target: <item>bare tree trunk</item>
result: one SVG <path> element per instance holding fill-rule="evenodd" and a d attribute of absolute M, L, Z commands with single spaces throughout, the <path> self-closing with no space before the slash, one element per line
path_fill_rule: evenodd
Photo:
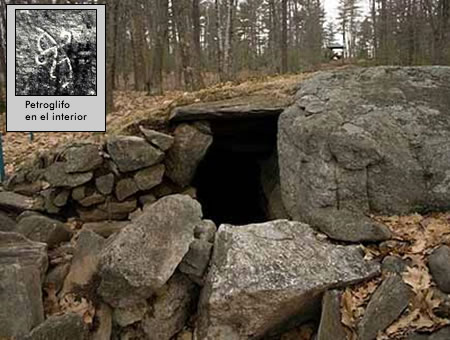
<path fill-rule="evenodd" d="M 143 12 L 142 5 L 141 1 L 137 0 L 129 0 L 131 9 L 131 35 L 132 39 L 133 47 L 135 86 L 135 91 L 145 91 L 148 89 L 147 82 L 147 66 L 146 68 L 147 45 L 144 34 L 145 33 L 142 12 Z"/>
<path fill-rule="evenodd" d="M 282 27 L 281 48 L 281 73 L 287 73 L 288 71 L 288 47 L 287 20 L 287 0 L 282 0 Z"/>
<path fill-rule="evenodd" d="M 200 40 L 201 36 L 200 17 L 200 13 L 199 0 L 192 0 L 192 14 L 193 32 L 192 36 L 193 40 L 194 52 L 193 64 L 194 68 L 194 89 L 198 90 L 205 87 L 204 81 L 202 75 L 203 62 L 202 53 L 201 42 Z"/>
<path fill-rule="evenodd" d="M 168 0 L 155 0 L 156 6 L 156 18 L 155 16 L 156 23 L 155 42 L 153 54 L 153 60 L 151 76 L 151 83 L 150 90 L 157 94 L 162 95 L 163 93 L 163 65 L 165 50 L 165 46 L 167 42 L 168 32 Z"/>
<path fill-rule="evenodd" d="M 106 109 L 107 113 L 114 111 L 113 94 L 115 76 L 116 56 L 115 50 L 116 40 L 116 28 L 117 10 L 118 4 L 116 0 L 107 0 L 107 13 L 106 48 L 107 52 L 106 57 Z"/>
<path fill-rule="evenodd" d="M 234 19 L 235 4 L 235 0 L 229 0 L 227 11 L 226 37 L 225 41 L 224 56 L 224 73 L 227 80 L 231 80 L 233 76 L 233 66 L 232 53 L 233 37 L 234 29 L 233 25 Z"/>
<path fill-rule="evenodd" d="M 192 68 L 191 63 L 190 44 L 192 40 L 190 35 L 189 14 L 189 5 L 188 0 L 177 0 L 172 2 L 173 10 L 173 14 L 177 30 L 179 51 L 180 55 L 180 59 L 183 75 L 185 88 L 188 90 L 192 90 L 195 88 L 194 83 L 193 69 Z"/>
<path fill-rule="evenodd" d="M 221 31 L 221 18 L 220 5 L 219 0 L 215 0 L 215 6 L 216 28 L 216 39 L 217 61 L 217 69 L 219 76 L 220 81 L 224 80 L 223 79 L 223 41 Z"/>

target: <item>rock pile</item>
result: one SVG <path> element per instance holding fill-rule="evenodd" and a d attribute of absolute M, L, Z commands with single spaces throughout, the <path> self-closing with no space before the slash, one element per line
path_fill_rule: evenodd
<path fill-rule="evenodd" d="M 298 94 L 298 102 L 282 114 L 279 124 L 278 158 L 274 154 L 262 168 L 262 178 L 271 178 L 263 186 L 273 220 L 258 224 L 217 226 L 203 216 L 201 204 L 195 199 L 195 189 L 191 186 L 197 167 L 213 142 L 211 130 L 206 122 L 179 123 L 170 135 L 142 128 L 140 136 L 111 136 L 102 144 L 84 143 L 72 144 L 34 158 L 13 176 L 0 194 L 0 338 L 61 340 L 66 339 L 126 339 L 185 340 L 298 339 L 298 328 L 308 322 L 314 322 L 317 340 L 337 340 L 349 338 L 341 313 L 346 287 L 372 279 L 381 283 L 367 299 L 367 304 L 355 327 L 359 340 L 374 340 L 409 307 L 414 289 L 402 279 L 410 264 L 396 256 L 373 259 L 365 257 L 360 242 L 378 242 L 391 238 L 391 230 L 368 217 L 372 212 L 406 212 L 421 206 L 444 208 L 450 194 L 447 175 L 450 170 L 449 119 L 444 114 L 450 104 L 443 96 L 444 81 L 450 81 L 450 68 L 422 68 L 418 69 L 376 68 L 323 74 L 306 82 Z M 435 293 L 440 296 L 439 314 L 449 319 L 449 245 L 441 245 L 428 254 L 428 266 L 436 284 Z M 410 339 L 448 339 L 449 328 L 445 327 L 430 335 L 409 333 Z M 413 97 L 410 87 L 424 93 Z"/>

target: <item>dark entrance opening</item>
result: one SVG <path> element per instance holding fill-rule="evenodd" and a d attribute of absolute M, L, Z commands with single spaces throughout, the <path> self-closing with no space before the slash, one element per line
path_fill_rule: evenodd
<path fill-rule="evenodd" d="M 197 190 L 197 197 L 203 206 L 204 218 L 212 219 L 218 225 L 225 223 L 240 225 L 267 221 L 266 204 L 262 183 L 261 168 L 264 164 L 276 150 L 277 123 L 278 115 L 258 118 L 252 118 L 214 121 L 210 122 L 214 140 L 207 154 L 198 167 L 193 183 Z"/>

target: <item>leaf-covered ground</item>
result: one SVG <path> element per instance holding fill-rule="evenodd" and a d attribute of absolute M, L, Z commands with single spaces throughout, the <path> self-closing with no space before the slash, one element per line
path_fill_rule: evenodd
<path fill-rule="evenodd" d="M 134 134 L 140 124 L 158 129 L 164 129 L 171 111 L 176 107 L 201 102 L 207 102 L 256 95 L 268 96 L 272 98 L 280 98 L 289 100 L 295 93 L 301 81 L 313 73 L 304 73 L 302 74 L 260 78 L 248 80 L 239 84 L 228 83 L 220 84 L 195 92 L 184 92 L 176 91 L 168 92 L 163 96 L 148 96 L 144 93 L 130 91 L 126 92 L 116 91 L 114 97 L 116 111 L 107 116 L 107 133 L 34 133 L 34 138 L 32 142 L 28 133 L 6 133 L 2 121 L 3 133 L 3 144 L 6 173 L 11 174 L 18 165 L 28 159 L 32 154 L 55 148 L 59 145 L 78 140 L 90 140 L 99 141 L 112 134 Z"/>
<path fill-rule="evenodd" d="M 450 320 L 439 317 L 436 313 L 438 307 L 443 303 L 442 294 L 436 294 L 436 285 L 433 281 L 427 266 L 427 257 L 435 248 L 443 244 L 450 245 L 450 213 L 434 213 L 427 215 L 412 214 L 408 216 L 373 216 L 374 219 L 387 225 L 392 231 L 394 236 L 392 240 L 364 248 L 367 259 L 381 259 L 389 255 L 398 257 L 405 261 L 407 268 L 402 277 L 405 283 L 411 287 L 413 296 L 408 307 L 399 318 L 386 329 L 384 333 L 378 335 L 377 340 L 396 339 L 404 339 L 406 334 L 413 331 L 428 333 L 450 324 Z M 348 328 L 352 335 L 351 340 L 356 339 L 356 325 L 364 314 L 365 308 L 371 297 L 382 281 L 382 277 L 378 277 L 363 284 L 347 288 L 343 294 L 341 303 L 342 321 Z"/>

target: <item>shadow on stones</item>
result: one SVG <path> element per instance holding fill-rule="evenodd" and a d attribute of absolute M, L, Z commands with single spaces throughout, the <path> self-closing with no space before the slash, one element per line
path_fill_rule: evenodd
<path fill-rule="evenodd" d="M 217 225 L 224 223 L 242 225 L 267 221 L 266 205 L 261 176 L 261 166 L 276 150 L 278 116 L 270 117 L 214 121 L 210 122 L 214 140 L 205 157 L 198 167 L 193 183 L 197 190 L 197 197 L 203 208 L 204 218 L 213 220 Z"/>

